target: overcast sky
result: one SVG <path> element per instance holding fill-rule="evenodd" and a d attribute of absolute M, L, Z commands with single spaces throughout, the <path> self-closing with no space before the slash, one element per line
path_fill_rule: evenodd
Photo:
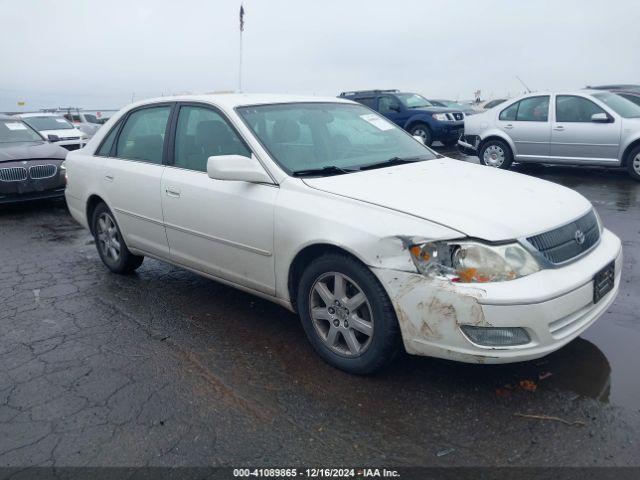
<path fill-rule="evenodd" d="M 457 0 L 447 1 L 425 0 L 245 0 L 243 91 L 250 92 L 280 92 L 334 95 L 345 89 L 394 88 L 419 92 L 431 98 L 470 99 L 478 88 L 485 98 L 521 93 L 523 88 L 515 78 L 517 74 L 534 90 L 579 88 L 589 84 L 613 82 L 640 83 L 640 27 L 640 0 Z M 136 99 L 175 93 L 235 90 L 238 86 L 239 0 L 0 0 L 0 110 L 20 110 L 16 102 L 25 100 L 27 109 L 64 106 L 107 109 L 119 108 Z"/>

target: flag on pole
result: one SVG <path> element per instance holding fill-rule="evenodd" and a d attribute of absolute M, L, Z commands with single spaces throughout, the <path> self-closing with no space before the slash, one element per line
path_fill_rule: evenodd
<path fill-rule="evenodd" d="M 244 9 L 242 4 L 241 3 L 239 14 L 240 30 L 241 32 L 244 31 L 244 13 L 245 15 Z"/>

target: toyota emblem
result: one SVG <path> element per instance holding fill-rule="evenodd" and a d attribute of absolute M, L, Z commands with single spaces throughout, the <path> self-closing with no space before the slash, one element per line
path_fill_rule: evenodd
<path fill-rule="evenodd" d="M 585 241 L 585 237 L 584 233 L 580 230 L 576 230 L 575 234 L 574 235 L 575 242 L 579 245 L 582 245 Z"/>

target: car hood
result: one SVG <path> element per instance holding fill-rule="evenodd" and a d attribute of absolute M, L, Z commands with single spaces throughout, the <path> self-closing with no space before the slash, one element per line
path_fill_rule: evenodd
<path fill-rule="evenodd" d="M 510 240 L 546 231 L 567 223 L 588 212 L 592 207 L 589 201 L 575 191 L 550 182 L 524 175 L 446 158 L 329 177 L 304 179 L 305 183 L 313 188 L 399 211 L 449 227 L 470 236 L 490 241 Z M 411 232 L 398 232 L 406 235 Z"/>
<path fill-rule="evenodd" d="M 42 141 L 44 142 L 26 142 L 6 143 L 0 144 L 0 162 L 39 159 L 55 159 L 64 160 L 68 151 L 62 147 Z"/>
<path fill-rule="evenodd" d="M 47 130 L 40 130 L 39 132 L 46 137 L 49 135 L 55 135 L 61 138 L 78 137 L 82 135 L 82 132 L 75 128 L 71 129 L 67 129 Z"/>
<path fill-rule="evenodd" d="M 461 110 L 453 108 L 443 107 L 437 107 L 432 107 L 409 108 L 408 111 L 418 113 L 426 113 L 430 114 L 437 113 L 448 113 L 461 112 Z"/>

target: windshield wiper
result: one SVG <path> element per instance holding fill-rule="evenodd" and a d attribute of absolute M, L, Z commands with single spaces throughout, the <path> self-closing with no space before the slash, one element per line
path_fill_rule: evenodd
<path fill-rule="evenodd" d="M 365 165 L 360 167 L 361 170 L 365 170 L 370 169 L 391 166 L 419 162 L 425 160 L 424 156 L 408 157 L 400 157 L 396 156 L 383 161 Z"/>
<path fill-rule="evenodd" d="M 292 175 L 297 177 L 306 176 L 318 176 L 333 175 L 350 173 L 360 170 L 357 168 L 353 169 L 349 169 L 340 167 L 334 165 L 330 165 L 324 167 L 311 169 L 307 169 L 299 170 L 292 172 Z"/>

